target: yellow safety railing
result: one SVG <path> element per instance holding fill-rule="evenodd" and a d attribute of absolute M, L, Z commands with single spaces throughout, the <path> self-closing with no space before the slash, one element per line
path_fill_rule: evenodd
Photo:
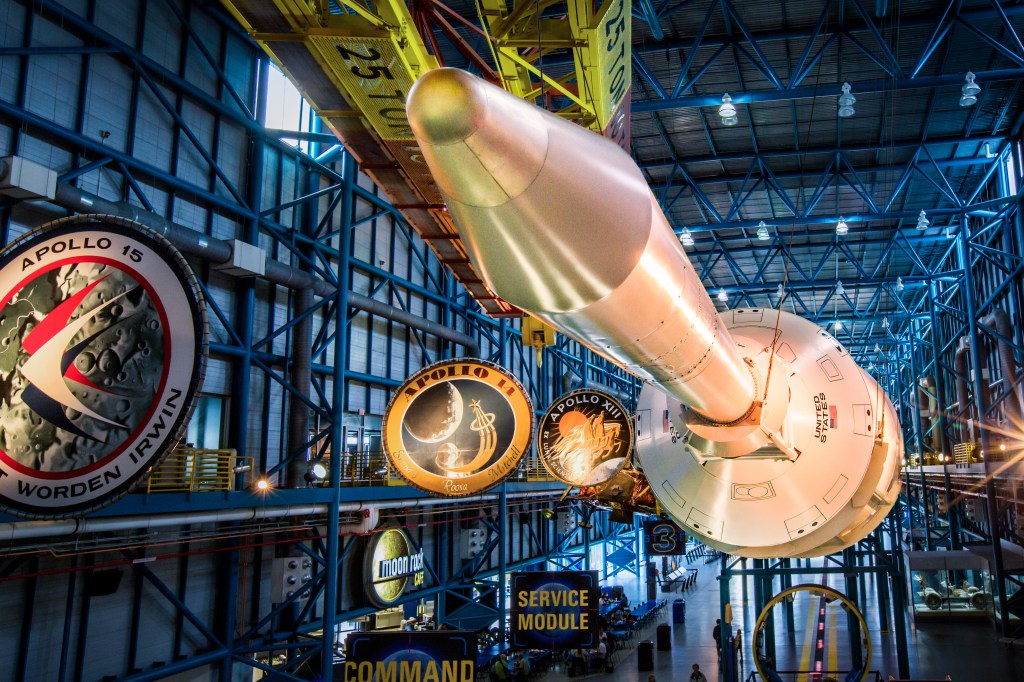
<path fill-rule="evenodd" d="M 151 493 L 166 492 L 197 492 L 228 491 L 248 488 L 251 483 L 254 461 L 252 457 L 239 457 L 234 449 L 208 449 L 181 447 L 173 450 L 153 471 L 147 482 L 147 491 Z M 362 453 L 344 453 L 341 461 L 340 484 L 346 487 L 369 486 L 401 486 L 409 484 L 393 467 L 384 452 Z M 549 474 L 537 458 L 531 456 L 509 475 L 508 480 L 519 482 L 549 482 L 557 480 Z M 246 479 L 236 487 L 235 480 L 244 472 Z M 321 461 L 329 469 L 331 463 L 329 456 Z M 320 485 L 328 485 L 327 480 Z"/>
<path fill-rule="evenodd" d="M 218 491 L 229 491 L 234 489 L 234 483 L 237 473 L 244 471 L 251 471 L 253 461 L 251 457 L 240 458 L 234 449 L 207 449 L 182 447 L 175 449 L 159 464 L 155 467 L 147 482 L 147 492 Z"/>

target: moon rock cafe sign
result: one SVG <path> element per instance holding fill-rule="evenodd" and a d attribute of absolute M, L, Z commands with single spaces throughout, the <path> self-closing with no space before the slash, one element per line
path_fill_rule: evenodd
<path fill-rule="evenodd" d="M 129 221 L 105 215 L 59 219 L 21 237 L 0 253 L 0 505 L 14 513 L 34 517 L 66 516 L 99 507 L 130 491 L 178 439 L 190 416 L 193 398 L 201 382 L 205 360 L 206 320 L 202 297 L 187 263 L 166 240 Z"/>
<path fill-rule="evenodd" d="M 522 385 L 502 367 L 479 360 L 461 359 L 441 362 L 425 367 L 407 380 L 398 390 L 387 408 L 384 418 L 384 448 L 390 461 L 397 471 L 413 485 L 430 493 L 455 497 L 475 494 L 499 482 L 515 469 L 529 445 L 533 422 L 532 405 Z"/>
<path fill-rule="evenodd" d="M 634 437 L 631 419 L 619 402 L 604 392 L 582 389 L 564 395 L 554 402 L 544 415 L 537 433 L 537 450 L 546 469 L 555 477 L 567 484 L 580 487 L 595 486 L 608 481 L 627 463 L 632 450 Z"/>
<path fill-rule="evenodd" d="M 373 535 L 365 555 L 364 575 L 368 578 L 366 586 L 367 594 L 373 604 L 383 608 L 391 605 L 403 595 L 411 580 L 414 585 L 422 586 L 424 579 L 424 561 L 422 549 L 414 552 L 412 544 L 405 532 L 397 528 L 389 528 Z"/>

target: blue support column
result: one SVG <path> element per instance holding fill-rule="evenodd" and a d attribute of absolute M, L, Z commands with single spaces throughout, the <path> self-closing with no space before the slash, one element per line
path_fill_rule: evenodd
<path fill-rule="evenodd" d="M 990 453 L 994 451 L 990 446 L 990 432 L 986 425 L 987 415 L 985 392 L 987 388 L 983 383 L 980 338 L 978 320 L 980 312 L 976 301 L 969 243 L 971 238 L 969 222 L 964 218 L 961 225 L 961 237 L 959 245 L 959 257 L 963 280 L 965 312 L 969 325 L 973 374 L 971 385 L 978 413 L 981 451 Z M 989 537 L 993 554 L 993 579 L 998 612 L 999 634 L 1005 638 L 1011 636 L 1006 600 L 1006 591 L 999 518 L 994 481 L 995 473 L 992 469 L 992 456 L 984 457 L 986 506 L 989 525 Z"/>
<path fill-rule="evenodd" d="M 500 486 L 498 504 L 498 567 L 496 596 L 499 618 L 499 641 L 505 640 L 507 614 L 505 597 L 507 580 L 507 560 L 506 551 L 508 527 L 507 522 L 508 511 L 507 500 L 507 482 L 503 481 Z"/>
<path fill-rule="evenodd" d="M 331 437 L 330 487 L 333 492 L 327 515 L 328 524 L 324 559 L 327 572 L 324 591 L 322 647 L 322 669 L 325 679 L 333 667 L 335 626 L 338 612 L 339 519 L 341 454 L 345 451 L 344 433 L 342 419 L 345 403 L 345 373 L 348 354 L 347 330 L 348 326 L 349 257 L 351 240 L 351 223 L 353 212 L 353 189 L 357 170 L 355 162 L 351 154 L 346 153 L 343 162 L 342 201 L 339 245 L 341 256 L 338 261 L 336 302 L 335 306 L 334 373 L 332 380 L 332 407 Z"/>

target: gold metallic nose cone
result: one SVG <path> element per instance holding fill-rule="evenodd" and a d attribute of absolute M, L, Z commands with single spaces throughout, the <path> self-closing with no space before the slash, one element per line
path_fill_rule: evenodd
<path fill-rule="evenodd" d="M 458 69 L 444 68 L 427 72 L 416 83 L 409 93 L 407 104 L 410 125 L 416 137 L 424 144 L 443 146 L 464 140 L 475 132 L 485 117 L 486 97 L 479 87 L 479 80 Z"/>
<path fill-rule="evenodd" d="M 411 128 L 439 189 L 451 206 L 452 200 L 469 206 L 486 207 L 501 206 L 524 192 L 534 181 L 544 165 L 547 146 L 547 135 L 538 108 L 464 71 L 448 68 L 426 72 L 411 89 L 407 102 L 407 110 Z"/>

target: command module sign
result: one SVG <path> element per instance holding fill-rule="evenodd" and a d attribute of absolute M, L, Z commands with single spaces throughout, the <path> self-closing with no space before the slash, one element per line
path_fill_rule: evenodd
<path fill-rule="evenodd" d="M 475 634 L 470 632 L 428 632 L 379 632 L 353 633 L 348 636 L 346 642 L 347 657 L 344 663 L 344 682 L 474 682 L 476 659 Z"/>
<path fill-rule="evenodd" d="M 511 641 L 512 647 L 523 648 L 563 650 L 580 647 L 596 648 L 598 644 L 598 615 L 600 594 L 597 571 L 563 571 L 559 572 L 532 572 L 511 574 L 512 610 Z"/>
<path fill-rule="evenodd" d="M 647 556 L 665 556 L 682 555 L 686 553 L 687 536 L 685 531 L 672 521 L 664 519 L 644 521 L 645 552 Z"/>

